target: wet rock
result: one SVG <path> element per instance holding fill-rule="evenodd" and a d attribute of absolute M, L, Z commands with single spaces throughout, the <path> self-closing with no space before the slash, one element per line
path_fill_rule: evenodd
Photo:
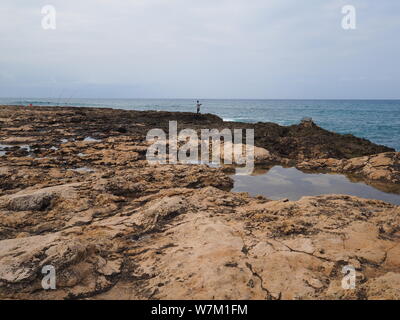
<path fill-rule="evenodd" d="M 363 157 L 346 160 L 328 159 L 319 159 L 297 163 L 297 168 L 305 170 L 323 170 L 346 174 L 350 174 L 359 176 L 371 181 L 378 181 L 388 182 L 394 184 L 400 184 L 400 153 L 396 152 L 392 152 L 388 153 L 384 153 Z"/>

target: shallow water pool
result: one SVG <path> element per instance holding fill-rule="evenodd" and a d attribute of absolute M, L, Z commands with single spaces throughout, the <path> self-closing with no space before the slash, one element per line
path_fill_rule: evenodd
<path fill-rule="evenodd" d="M 233 175 L 234 183 L 233 192 L 247 192 L 253 196 L 258 195 L 262 195 L 273 200 L 286 199 L 293 200 L 297 200 L 304 196 L 314 196 L 328 194 L 341 194 L 357 196 L 363 198 L 382 200 L 393 204 L 400 205 L 400 194 L 395 193 L 384 192 L 362 182 L 352 182 L 346 175 L 315 173 L 305 173 L 295 168 L 284 168 L 280 166 L 275 166 L 270 169 L 255 168 L 253 175 Z M 400 186 L 398 192 L 400 193 Z"/>

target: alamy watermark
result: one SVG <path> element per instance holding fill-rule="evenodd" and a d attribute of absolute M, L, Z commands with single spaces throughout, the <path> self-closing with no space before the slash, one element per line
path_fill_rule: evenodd
<path fill-rule="evenodd" d="M 352 5 L 346 5 L 342 7 L 342 14 L 345 16 L 342 18 L 341 25 L 344 30 L 355 30 L 357 26 L 356 25 L 356 8 Z"/>
<path fill-rule="evenodd" d="M 41 272 L 45 275 L 43 278 L 41 283 L 44 290 L 55 290 L 56 288 L 56 271 L 54 266 L 50 265 L 46 265 L 42 268 Z"/>
<path fill-rule="evenodd" d="M 55 30 L 57 26 L 56 23 L 56 10 L 54 6 L 50 5 L 47 5 L 42 7 L 41 12 L 43 16 L 41 21 L 41 25 L 44 30 Z"/>
<path fill-rule="evenodd" d="M 355 267 L 351 265 L 347 265 L 342 268 L 342 273 L 345 274 L 345 275 L 342 280 L 342 288 L 345 290 L 351 290 L 356 288 L 356 271 Z"/>
<path fill-rule="evenodd" d="M 215 129 L 201 129 L 200 138 L 197 131 L 192 129 L 183 129 L 178 134 L 177 121 L 169 121 L 169 127 L 168 140 L 166 133 L 161 129 L 153 129 L 148 132 L 146 139 L 150 145 L 147 150 L 146 159 L 151 164 L 209 164 L 219 166 L 222 160 L 224 164 L 234 164 L 238 165 L 237 174 L 252 174 L 254 167 L 254 129 L 237 129 L 231 130 L 226 128 L 221 130 Z M 245 144 L 243 144 L 243 131 L 245 131 Z"/>
<path fill-rule="evenodd" d="M 57 14 L 55 6 L 51 5 L 46 5 L 42 7 L 41 12 L 43 16 L 41 21 L 41 25 L 44 30 L 55 30 L 57 27 L 56 18 L 57 20 Z M 342 7 L 341 13 L 345 16 L 343 16 L 341 21 L 341 25 L 344 30 L 354 30 L 357 28 L 356 21 L 356 8 L 352 5 L 346 5 Z"/>

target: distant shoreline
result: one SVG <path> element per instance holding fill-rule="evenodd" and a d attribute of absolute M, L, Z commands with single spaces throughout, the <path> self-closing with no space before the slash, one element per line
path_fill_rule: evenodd
<path fill-rule="evenodd" d="M 400 101 L 396 100 L 245 100 L 202 99 L 201 112 L 215 114 L 228 121 L 248 123 L 265 122 L 272 122 L 284 126 L 298 124 L 303 117 L 311 117 L 316 124 L 331 131 L 343 134 L 351 134 L 365 138 L 378 144 L 389 146 L 400 151 L 400 131 L 396 128 L 400 127 Z M 7 105 L 21 105 L 26 106 L 30 104 L 50 107 L 57 105 L 68 107 L 77 107 L 108 108 L 122 110 L 134 110 L 143 111 L 156 110 L 174 112 L 196 112 L 195 100 L 189 99 L 181 99 L 177 100 L 171 99 L 86 99 L 68 99 L 69 103 L 62 99 L 55 99 L 47 101 L 33 100 L 27 100 L 23 102 L 15 100 L 9 100 L 5 101 L 0 98 L 0 104 Z"/>

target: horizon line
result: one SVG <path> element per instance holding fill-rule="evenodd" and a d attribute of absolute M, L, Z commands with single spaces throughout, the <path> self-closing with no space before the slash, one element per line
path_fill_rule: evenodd
<path fill-rule="evenodd" d="M 311 100 L 320 101 L 326 100 L 337 101 L 344 100 L 353 101 L 351 100 L 358 101 L 384 100 L 391 101 L 395 101 L 400 100 L 400 98 L 198 98 L 200 97 L 192 98 L 163 98 L 159 97 L 147 98 L 139 97 L 141 98 L 109 98 L 95 97 L 97 98 L 89 97 L 91 98 L 85 97 L 66 98 L 52 97 L 0 97 L 0 99 L 14 99 L 19 100 L 26 99 L 30 100 L 35 99 L 41 100 L 50 99 L 56 99 L 61 101 L 64 100 L 76 100 L 80 99 L 93 100 L 151 100 L 255 100 L 278 101 L 285 101 Z"/>

